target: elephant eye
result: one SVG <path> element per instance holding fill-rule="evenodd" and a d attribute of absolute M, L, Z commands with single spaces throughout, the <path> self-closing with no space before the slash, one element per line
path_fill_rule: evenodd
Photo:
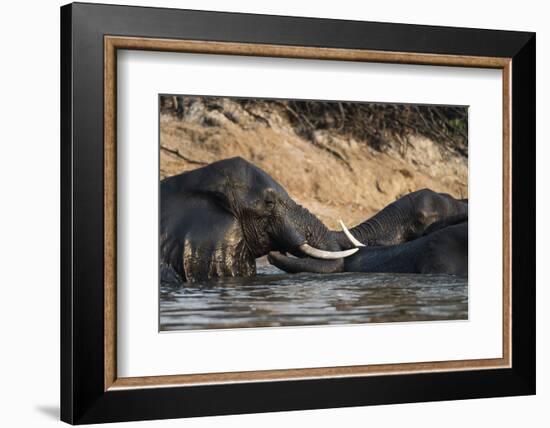
<path fill-rule="evenodd" d="M 270 192 L 269 192 L 265 195 L 264 199 L 264 203 L 266 207 L 266 208 L 271 209 L 275 206 L 275 199 L 274 195 Z"/>

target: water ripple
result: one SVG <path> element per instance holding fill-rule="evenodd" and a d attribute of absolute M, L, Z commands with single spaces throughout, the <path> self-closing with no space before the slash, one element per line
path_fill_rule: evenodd
<path fill-rule="evenodd" d="M 176 330 L 316 325 L 443 320 L 458 320 L 467 319 L 468 301 L 467 279 L 444 275 L 386 274 L 347 273 L 326 275 L 312 274 L 288 275 L 268 265 L 259 265 L 258 276 L 251 278 L 232 278 L 195 284 L 182 284 L 176 287 L 169 284 L 160 284 L 160 330 Z"/>

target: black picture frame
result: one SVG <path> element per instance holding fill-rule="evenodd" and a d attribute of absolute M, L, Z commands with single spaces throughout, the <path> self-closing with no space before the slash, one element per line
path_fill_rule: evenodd
<path fill-rule="evenodd" d="M 76 424 L 354 406 L 535 394 L 535 33 L 260 15 L 76 3 L 61 7 L 61 420 Z M 512 58 L 512 347 L 512 368 L 499 369 L 333 378 L 104 391 L 104 221 L 104 126 L 104 39 L 106 35 L 357 49 L 437 54 L 500 57 Z"/>

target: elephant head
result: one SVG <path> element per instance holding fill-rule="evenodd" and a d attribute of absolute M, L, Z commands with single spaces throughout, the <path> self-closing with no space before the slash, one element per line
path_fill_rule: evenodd
<path fill-rule="evenodd" d="M 405 195 L 388 205 L 373 216 L 350 230 L 346 228 L 345 224 L 340 220 L 341 232 L 333 231 L 335 238 L 342 248 L 348 248 L 368 246 L 384 246 L 401 244 L 417 238 L 425 234 L 435 224 L 444 220 L 448 224 L 461 222 L 468 219 L 468 199 L 456 199 L 447 193 L 439 193 L 429 189 L 421 189 Z"/>
<path fill-rule="evenodd" d="M 341 250 L 333 234 L 310 212 L 292 200 L 283 187 L 261 169 L 241 158 L 237 157 L 219 161 L 198 169 L 165 179 L 161 184 L 161 233 L 160 252 L 161 264 L 169 266 L 184 280 L 193 281 L 226 276 L 250 276 L 255 274 L 255 259 L 272 251 L 288 252 L 298 257 L 307 257 L 327 272 L 341 269 L 343 258 L 354 253 L 356 249 Z"/>

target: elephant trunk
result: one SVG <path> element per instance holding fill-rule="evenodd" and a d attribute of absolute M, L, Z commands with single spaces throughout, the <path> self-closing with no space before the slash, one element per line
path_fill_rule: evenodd
<path fill-rule="evenodd" d="M 348 230 L 341 220 L 340 223 L 342 231 L 332 231 L 333 239 L 339 244 L 341 249 L 347 249 L 365 246 L 393 245 L 403 242 L 409 228 L 410 219 L 405 216 L 402 210 L 391 204 L 364 222 Z"/>
<path fill-rule="evenodd" d="M 331 233 L 321 221 L 306 209 L 293 202 L 286 206 L 286 213 L 280 216 L 280 221 L 272 227 L 272 234 L 278 243 L 277 249 L 284 252 L 288 251 L 300 258 L 306 257 L 328 261 L 340 260 L 353 254 L 358 250 L 354 248 L 341 251 L 340 246 L 335 242 Z"/>
<path fill-rule="evenodd" d="M 321 273 L 335 273 L 342 272 L 344 268 L 344 262 L 343 258 L 332 260 L 322 260 L 308 257 L 306 258 L 299 258 L 291 257 L 278 253 L 270 252 L 268 256 L 268 261 L 275 266 L 288 273 L 298 273 L 302 272 Z"/>

